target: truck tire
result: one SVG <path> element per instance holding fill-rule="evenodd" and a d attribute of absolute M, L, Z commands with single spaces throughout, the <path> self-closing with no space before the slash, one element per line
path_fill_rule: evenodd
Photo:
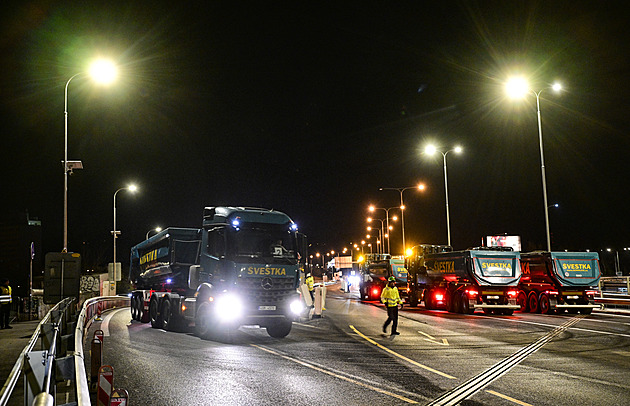
<path fill-rule="evenodd" d="M 540 311 L 539 306 L 538 295 L 537 297 L 536 292 L 533 291 L 529 293 L 528 299 L 528 303 L 529 311 L 532 313 L 537 313 Z"/>
<path fill-rule="evenodd" d="M 175 330 L 175 318 L 172 311 L 172 305 L 170 300 L 166 297 L 163 302 L 161 311 L 162 325 L 165 330 L 170 331 Z"/>
<path fill-rule="evenodd" d="M 430 290 L 425 290 L 424 297 L 424 301 L 425 309 L 428 310 L 432 310 L 434 309 L 432 300 L 432 291 Z"/>
<path fill-rule="evenodd" d="M 281 321 L 266 327 L 267 332 L 271 337 L 276 338 L 283 338 L 287 336 L 290 332 L 292 328 L 292 321 Z"/>
<path fill-rule="evenodd" d="M 132 320 L 139 321 L 138 312 L 137 296 L 132 296 L 130 310 L 131 308 L 131 314 Z"/>
<path fill-rule="evenodd" d="M 156 296 L 151 298 L 149 308 L 149 315 L 152 328 L 163 328 L 163 322 L 161 314 L 159 312 L 159 307 L 158 309 L 159 304 Z"/>
<path fill-rule="evenodd" d="M 461 296 L 460 297 L 461 304 L 460 305 L 461 312 L 464 314 L 473 314 L 474 312 L 474 308 L 471 308 L 468 296 L 465 292 L 462 292 Z"/>
<path fill-rule="evenodd" d="M 519 291 L 517 298 L 517 303 L 520 307 L 520 312 L 528 312 L 529 310 L 528 302 L 526 293 L 523 291 Z"/>
<path fill-rule="evenodd" d="M 553 312 L 553 308 L 552 310 L 550 300 L 548 295 L 544 293 L 540 295 L 539 302 L 539 308 L 540 313 L 545 314 L 552 314 Z"/>
<path fill-rule="evenodd" d="M 213 331 L 212 314 L 212 309 L 211 305 L 207 301 L 203 301 L 199 306 L 196 313 L 195 320 L 195 332 L 197 336 L 205 340 L 209 339 Z"/>
<path fill-rule="evenodd" d="M 418 305 L 418 295 L 416 291 L 411 291 L 409 294 L 409 303 L 411 307 L 417 307 Z"/>

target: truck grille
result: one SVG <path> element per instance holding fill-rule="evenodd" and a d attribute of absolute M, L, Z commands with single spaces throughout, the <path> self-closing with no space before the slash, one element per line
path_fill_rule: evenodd
<path fill-rule="evenodd" d="M 246 297 L 249 304 L 257 306 L 264 305 L 272 305 L 281 306 L 295 291 L 294 283 L 296 279 L 292 277 L 284 278 L 254 277 L 244 277 L 239 279 L 238 285 L 240 286 L 242 294 Z"/>

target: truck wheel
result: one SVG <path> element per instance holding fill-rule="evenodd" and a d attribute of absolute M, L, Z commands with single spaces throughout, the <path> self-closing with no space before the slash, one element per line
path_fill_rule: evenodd
<path fill-rule="evenodd" d="M 545 314 L 551 314 L 553 313 L 553 309 L 551 307 L 549 296 L 546 294 L 541 294 L 540 297 L 539 301 L 540 313 Z"/>
<path fill-rule="evenodd" d="M 195 332 L 197 336 L 203 339 L 209 339 L 211 335 L 212 331 L 212 308 L 210 304 L 206 300 L 200 304 L 196 312 L 195 323 Z"/>
<path fill-rule="evenodd" d="M 524 291 L 519 291 L 517 298 L 517 303 L 520 307 L 519 311 L 524 312 L 528 312 L 529 310 L 527 297 Z"/>
<path fill-rule="evenodd" d="M 174 320 L 175 322 L 172 312 L 172 306 L 170 300 L 166 297 L 162 304 L 161 315 L 163 328 L 168 331 L 174 330 L 175 325 Z"/>
<path fill-rule="evenodd" d="M 425 290 L 424 297 L 424 301 L 425 309 L 428 310 L 432 310 L 434 309 L 432 299 L 432 291 L 430 290 Z"/>
<path fill-rule="evenodd" d="M 292 328 L 292 321 L 281 321 L 266 327 L 267 332 L 271 337 L 276 338 L 283 338 L 287 336 L 290 332 Z"/>
<path fill-rule="evenodd" d="M 151 298 L 149 308 L 149 314 L 151 325 L 154 328 L 162 328 L 163 326 L 163 322 L 162 317 L 159 313 L 158 308 L 158 301 L 156 297 L 155 296 Z"/>
<path fill-rule="evenodd" d="M 139 320 L 138 313 L 137 296 L 133 296 L 131 300 L 131 304 L 130 308 L 131 310 L 131 314 L 132 320 L 136 320 L 137 321 Z"/>
<path fill-rule="evenodd" d="M 413 291 L 409 293 L 409 303 L 411 307 L 417 307 L 418 305 L 418 296 L 417 292 Z"/>
<path fill-rule="evenodd" d="M 538 298 L 535 292 L 530 292 L 528 299 L 528 303 L 530 312 L 532 313 L 536 313 L 540 311 L 539 306 Z"/>
<path fill-rule="evenodd" d="M 464 314 L 473 314 L 474 312 L 474 307 L 472 310 L 470 307 L 469 299 L 467 294 L 463 291 L 460 297 L 461 304 L 460 305 L 461 312 Z"/>

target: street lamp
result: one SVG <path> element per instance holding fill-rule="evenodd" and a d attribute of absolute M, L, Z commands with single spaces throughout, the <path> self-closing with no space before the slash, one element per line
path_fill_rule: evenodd
<path fill-rule="evenodd" d="M 158 233 L 163 230 L 162 229 L 161 227 L 157 227 L 148 231 L 147 232 L 145 238 L 146 239 L 148 239 L 149 238 L 149 234 L 153 231 L 157 232 Z"/>
<path fill-rule="evenodd" d="M 543 144 L 540 105 L 540 95 L 545 88 L 542 89 L 537 92 L 531 89 L 525 78 L 521 77 L 516 77 L 509 80 L 506 84 L 506 91 L 511 98 L 523 98 L 528 94 L 532 94 L 536 97 L 538 129 L 541 166 L 541 170 L 543 193 L 543 198 L 545 218 L 547 245 L 547 251 L 551 251 L 551 244 L 549 220 L 546 178 L 544 159 Z M 558 82 L 549 87 L 557 93 L 563 88 Z"/>
<path fill-rule="evenodd" d="M 428 155 L 432 155 L 439 151 L 443 156 L 443 162 L 445 185 L 446 214 L 447 226 L 447 243 L 450 247 L 451 243 L 450 220 L 449 204 L 448 193 L 448 189 L 447 166 L 447 162 L 446 157 L 449 152 L 454 152 L 458 154 L 463 151 L 462 147 L 458 146 L 452 149 L 445 152 L 438 150 L 434 145 L 428 145 L 425 149 L 425 153 Z"/>
<path fill-rule="evenodd" d="M 368 217 L 367 221 L 370 222 L 373 220 L 377 220 L 381 221 L 382 229 L 382 233 L 383 239 L 387 237 L 388 249 L 388 254 L 391 254 L 390 247 L 390 241 L 389 234 L 393 227 L 389 225 L 389 220 L 392 219 L 392 221 L 397 221 L 397 216 L 389 216 L 389 210 L 396 209 L 400 209 L 400 207 L 380 208 L 375 207 L 372 205 L 367 209 L 371 212 L 374 212 L 376 210 L 384 210 L 386 214 L 386 219 L 380 220 L 382 219 L 373 219 Z M 383 225 L 383 221 L 386 221 L 387 232 L 385 232 Z"/>
<path fill-rule="evenodd" d="M 400 203 L 401 217 L 402 239 L 402 252 L 404 256 L 406 245 L 405 240 L 404 217 L 404 211 L 405 207 L 403 199 L 403 192 L 406 190 L 412 189 L 425 190 L 425 184 L 418 184 L 420 185 L 401 188 L 379 188 L 380 191 L 385 190 L 395 190 L 399 191 L 400 195 Z M 389 224 L 388 227 L 389 230 Z M 389 239 L 388 242 L 389 244 Z"/>
<path fill-rule="evenodd" d="M 137 187 L 133 184 L 126 187 L 116 190 L 113 196 L 113 229 L 112 233 L 113 237 L 113 271 L 115 276 L 117 268 L 116 261 L 116 241 L 117 237 L 121 232 L 116 230 L 116 197 L 119 192 L 123 190 L 127 190 L 133 193 L 137 192 Z"/>
<path fill-rule="evenodd" d="M 97 60 L 92 65 L 88 72 L 80 72 L 75 74 L 69 78 L 65 86 L 64 99 L 64 158 L 63 162 L 64 172 L 64 215 L 63 248 L 62 252 L 67 252 L 68 238 L 68 198 L 67 194 L 68 190 L 68 173 L 75 169 L 82 169 L 82 165 L 80 161 L 68 161 L 68 88 L 70 83 L 75 77 L 83 75 L 87 73 L 91 76 L 94 81 L 101 84 L 109 84 L 116 78 L 116 68 L 113 63 L 105 60 Z"/>

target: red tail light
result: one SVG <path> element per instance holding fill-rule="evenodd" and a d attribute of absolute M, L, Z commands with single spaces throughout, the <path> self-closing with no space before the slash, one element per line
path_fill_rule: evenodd
<path fill-rule="evenodd" d="M 374 288 L 372 291 L 373 295 L 375 295 L 375 296 L 379 294 L 379 290 L 378 288 Z"/>
<path fill-rule="evenodd" d="M 589 291 L 585 291 L 585 295 L 590 296 L 598 295 L 599 293 L 600 292 L 595 290 L 591 290 Z"/>
<path fill-rule="evenodd" d="M 549 295 L 558 295 L 558 291 L 547 291 L 544 293 L 547 293 Z"/>
<path fill-rule="evenodd" d="M 518 291 L 512 290 L 511 290 L 507 292 L 508 296 L 513 298 L 517 296 L 518 295 Z"/>
<path fill-rule="evenodd" d="M 478 291 L 471 289 L 469 289 L 465 291 L 468 296 L 470 297 L 474 297 L 478 295 Z"/>
<path fill-rule="evenodd" d="M 444 299 L 444 295 L 440 293 L 436 293 L 435 295 L 435 299 L 438 301 L 442 301 Z"/>

